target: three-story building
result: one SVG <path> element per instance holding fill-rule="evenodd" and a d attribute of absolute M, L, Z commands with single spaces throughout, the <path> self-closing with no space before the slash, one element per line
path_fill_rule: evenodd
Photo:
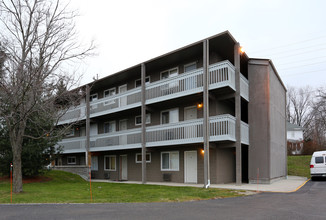
<path fill-rule="evenodd" d="M 64 147 L 61 157 L 56 160 L 56 168 L 75 172 L 86 175 L 88 159 L 91 161 L 92 178 L 118 180 L 149 181 L 153 182 L 168 181 L 186 183 L 204 183 L 206 187 L 211 183 L 254 182 L 267 183 L 287 175 L 286 158 L 286 122 L 285 118 L 286 90 L 272 62 L 267 59 L 253 59 L 241 52 L 239 44 L 227 31 L 144 62 L 86 85 L 89 89 L 89 95 L 80 105 L 69 110 L 60 121 L 60 125 L 79 121 L 59 144 Z M 89 151 L 92 159 L 87 157 Z"/>

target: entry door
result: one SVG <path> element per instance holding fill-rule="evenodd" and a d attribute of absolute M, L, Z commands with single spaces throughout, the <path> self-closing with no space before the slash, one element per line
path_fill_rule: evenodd
<path fill-rule="evenodd" d="M 120 179 L 123 180 L 127 180 L 127 155 L 121 155 L 120 158 Z"/>
<path fill-rule="evenodd" d="M 120 120 L 119 123 L 119 131 L 127 130 L 127 119 L 123 119 L 125 120 Z M 120 135 L 119 138 L 120 145 L 126 145 L 127 143 L 127 135 L 123 134 L 125 135 Z"/>
<path fill-rule="evenodd" d="M 127 96 L 122 96 L 124 97 L 120 97 L 120 107 L 123 106 L 127 105 Z M 127 86 L 126 84 L 119 87 L 119 94 L 123 93 L 127 91 Z"/>
<path fill-rule="evenodd" d="M 196 106 L 192 106 L 190 107 L 186 107 L 184 111 L 185 115 L 185 119 L 183 120 L 192 120 L 197 119 L 197 108 Z"/>
<path fill-rule="evenodd" d="M 98 129 L 97 124 L 91 124 L 90 127 L 90 136 L 93 136 L 98 135 Z"/>
<path fill-rule="evenodd" d="M 193 120 L 197 119 L 197 108 L 196 106 L 192 106 L 190 107 L 186 107 L 184 110 L 184 120 Z M 185 134 L 184 135 L 185 138 L 194 138 L 198 136 L 197 134 L 198 130 L 195 126 L 187 126 L 189 127 L 185 127 L 184 130 Z"/>
<path fill-rule="evenodd" d="M 184 161 L 185 172 L 184 170 L 185 175 L 184 180 L 185 178 L 185 183 L 197 183 L 197 151 L 185 151 L 185 157 Z"/>

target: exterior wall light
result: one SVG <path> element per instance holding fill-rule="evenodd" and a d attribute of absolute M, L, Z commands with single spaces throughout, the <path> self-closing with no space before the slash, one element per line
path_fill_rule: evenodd
<path fill-rule="evenodd" d="M 205 151 L 204 150 L 203 148 L 201 151 L 201 152 L 203 155 Z"/>
<path fill-rule="evenodd" d="M 203 106 L 203 104 L 202 103 L 198 103 L 197 106 L 197 108 L 202 108 Z"/>
<path fill-rule="evenodd" d="M 240 52 L 242 55 L 245 51 L 246 50 L 242 47 L 240 47 Z"/>

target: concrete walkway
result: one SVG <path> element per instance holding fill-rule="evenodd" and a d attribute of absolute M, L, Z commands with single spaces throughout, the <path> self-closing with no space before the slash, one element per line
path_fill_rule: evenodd
<path fill-rule="evenodd" d="M 291 176 L 287 176 L 287 178 L 276 181 L 270 184 L 243 184 L 239 186 L 234 183 L 226 184 L 211 184 L 210 187 L 213 188 L 220 188 L 240 190 L 246 190 L 260 192 L 282 192 L 286 193 L 293 192 L 297 190 L 303 186 L 307 181 L 306 177 Z M 154 185 L 177 186 L 203 187 L 203 184 L 190 184 L 182 183 L 162 182 L 147 182 L 147 184 Z M 101 182 L 120 183 L 141 184 L 141 182 L 137 181 L 115 181 L 107 180 L 93 179 L 92 182 Z"/>

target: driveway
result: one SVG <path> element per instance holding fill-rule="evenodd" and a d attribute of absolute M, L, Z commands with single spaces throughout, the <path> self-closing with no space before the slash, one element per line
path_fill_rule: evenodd
<path fill-rule="evenodd" d="M 319 180 L 317 181 L 310 181 L 298 191 L 293 193 L 261 193 L 245 197 L 200 201 L 196 201 L 177 203 L 132 203 L 110 204 L 44 204 L 22 205 L 0 205 L 0 219 L 44 219 L 48 220 L 57 219 L 76 219 L 80 220 L 85 219 L 163 219 L 297 219 L 326 219 L 326 180 Z"/>

